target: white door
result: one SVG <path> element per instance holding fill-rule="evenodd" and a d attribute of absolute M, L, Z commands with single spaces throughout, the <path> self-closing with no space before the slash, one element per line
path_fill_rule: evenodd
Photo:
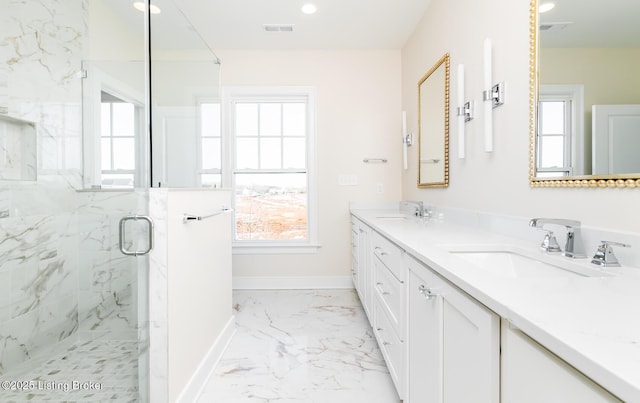
<path fill-rule="evenodd" d="M 159 187 L 199 187 L 198 179 L 199 155 L 198 132 L 195 107 L 156 107 L 154 117 L 155 129 L 153 135 L 153 185 Z"/>
<path fill-rule="evenodd" d="M 593 138 L 593 174 L 619 174 L 640 173 L 640 160 L 638 156 L 640 151 L 640 105 L 592 105 Z"/>
<path fill-rule="evenodd" d="M 510 328 L 509 324 L 504 322 L 502 328 L 502 403 L 562 403 L 569 402 L 592 403 L 621 402 L 609 393 L 538 344 L 519 330 Z"/>
<path fill-rule="evenodd" d="M 476 402 L 489 403 L 498 403 L 500 399 L 500 325 L 498 316 L 474 301 L 450 285 L 446 284 L 442 291 L 443 305 L 443 374 L 444 388 L 443 393 L 444 403 Z"/>
<path fill-rule="evenodd" d="M 417 403 L 426 402 L 435 403 L 442 402 L 442 378 L 441 374 L 442 366 L 442 307 L 441 298 L 431 294 L 438 291 L 434 289 L 435 275 L 429 272 L 418 264 L 410 262 L 409 266 L 412 271 L 409 276 L 409 349 L 408 353 L 409 367 L 408 392 L 408 403 Z"/>

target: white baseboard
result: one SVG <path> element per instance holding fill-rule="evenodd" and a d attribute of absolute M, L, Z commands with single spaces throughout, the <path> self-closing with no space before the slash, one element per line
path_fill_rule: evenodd
<path fill-rule="evenodd" d="M 354 288 L 351 276 L 325 276 L 275 277 L 250 277 L 233 277 L 233 289 L 241 290 L 296 289 L 350 289 Z"/>
<path fill-rule="evenodd" d="M 235 316 L 232 316 L 227 323 L 220 334 L 207 353 L 202 359 L 198 368 L 189 380 L 176 401 L 178 403 L 190 403 L 196 401 L 201 394 L 208 380 L 215 369 L 224 352 L 227 348 L 236 330 L 235 325 Z"/>

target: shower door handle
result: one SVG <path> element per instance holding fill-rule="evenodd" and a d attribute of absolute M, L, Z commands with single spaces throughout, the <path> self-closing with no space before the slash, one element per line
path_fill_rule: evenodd
<path fill-rule="evenodd" d="M 131 256 L 142 256 L 148 254 L 153 248 L 153 239 L 154 225 L 152 220 L 149 216 L 141 215 L 130 215 L 122 218 L 119 223 L 119 246 L 120 250 L 124 255 Z M 142 220 L 148 222 L 148 248 L 145 250 L 127 250 L 125 246 L 126 241 L 125 236 L 125 225 L 127 221 L 137 221 Z"/>

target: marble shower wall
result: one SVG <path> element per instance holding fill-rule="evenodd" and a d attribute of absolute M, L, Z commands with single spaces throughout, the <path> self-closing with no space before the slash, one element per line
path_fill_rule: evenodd
<path fill-rule="evenodd" d="M 75 334 L 79 328 L 78 311 L 78 203 L 76 190 L 81 184 L 81 81 L 79 74 L 83 48 L 83 36 L 87 29 L 85 18 L 86 0 L 0 0 L 0 113 L 37 123 L 37 179 L 30 181 L 0 181 L 0 374 L 35 355 L 44 348 Z"/>

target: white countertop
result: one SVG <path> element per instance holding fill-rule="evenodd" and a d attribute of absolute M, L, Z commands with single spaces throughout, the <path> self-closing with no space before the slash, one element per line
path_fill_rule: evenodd
<path fill-rule="evenodd" d="M 605 277 L 511 278 L 490 274 L 448 251 L 452 248 L 468 245 L 507 245 L 541 253 L 537 249 L 538 245 L 471 227 L 449 223 L 439 220 L 379 218 L 396 215 L 398 211 L 352 209 L 352 214 L 392 241 L 502 317 L 609 391 L 627 402 L 640 402 L 640 269 L 634 268 L 599 269 L 590 263 L 590 259 L 570 260 L 589 269 L 604 270 L 615 275 Z M 560 260 L 569 259 L 559 255 L 551 258 Z"/>

